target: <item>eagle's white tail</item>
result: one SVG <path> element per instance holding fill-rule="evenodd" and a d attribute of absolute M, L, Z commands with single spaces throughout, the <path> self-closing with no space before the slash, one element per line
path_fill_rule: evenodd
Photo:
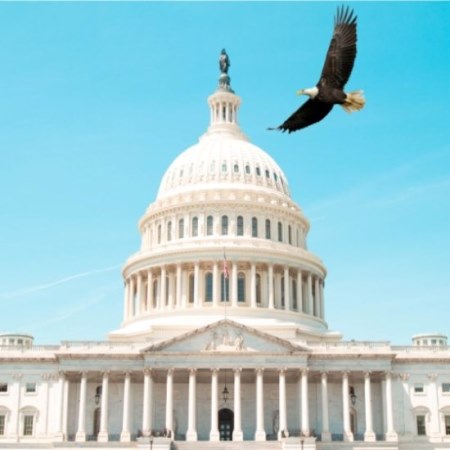
<path fill-rule="evenodd" d="M 345 102 L 341 105 L 344 109 L 346 112 L 350 113 L 361 110 L 364 107 L 365 103 L 365 99 L 363 95 L 363 91 L 361 90 L 357 90 L 359 91 L 354 91 L 346 94 L 347 96 Z"/>

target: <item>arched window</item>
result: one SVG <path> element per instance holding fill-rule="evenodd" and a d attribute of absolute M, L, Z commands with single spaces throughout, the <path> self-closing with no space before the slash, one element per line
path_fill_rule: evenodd
<path fill-rule="evenodd" d="M 261 171 L 259 166 L 256 166 L 256 175 L 259 176 L 261 175 Z"/>
<path fill-rule="evenodd" d="M 281 279 L 281 307 L 284 308 L 285 304 L 285 291 L 284 280 L 284 276 L 282 276 Z"/>
<path fill-rule="evenodd" d="M 251 173 L 250 166 L 248 163 L 245 167 L 245 170 L 246 174 L 250 174 Z"/>
<path fill-rule="evenodd" d="M 157 239 L 159 245 L 161 242 L 161 225 L 158 225 L 157 232 Z"/>
<path fill-rule="evenodd" d="M 238 216 L 237 219 L 237 235 L 239 236 L 243 236 L 244 234 L 244 220 L 242 216 Z"/>
<path fill-rule="evenodd" d="M 279 242 L 283 242 L 283 226 L 281 222 L 278 222 L 278 240 Z"/>
<path fill-rule="evenodd" d="M 238 282 L 237 286 L 238 296 L 238 302 L 245 302 L 245 275 L 243 272 L 239 272 L 238 275 Z"/>
<path fill-rule="evenodd" d="M 208 216 L 207 219 L 207 235 L 209 236 L 213 235 L 213 216 Z"/>
<path fill-rule="evenodd" d="M 259 306 L 262 302 L 261 291 L 261 276 L 260 274 L 256 274 L 256 302 Z"/>
<path fill-rule="evenodd" d="M 222 221 L 221 226 L 222 224 L 222 230 L 221 234 L 224 235 L 228 235 L 228 216 L 223 215 L 221 221 Z"/>
<path fill-rule="evenodd" d="M 197 237 L 198 235 L 198 217 L 193 217 L 192 222 L 192 235 L 193 237 Z"/>
<path fill-rule="evenodd" d="M 194 302 L 194 274 L 190 274 L 189 277 L 189 295 L 188 302 L 191 304 L 195 303 Z"/>
<path fill-rule="evenodd" d="M 212 302 L 213 298 L 213 276 L 211 272 L 209 272 L 205 274 L 205 301 L 208 302 Z"/>
<path fill-rule="evenodd" d="M 268 169 L 266 169 L 265 172 L 266 178 L 270 178 L 270 173 Z"/>
<path fill-rule="evenodd" d="M 236 162 L 233 167 L 234 172 L 237 173 L 239 172 L 239 166 Z"/>
<path fill-rule="evenodd" d="M 265 224 L 265 235 L 266 239 L 271 239 L 271 224 L 270 219 L 266 219 Z"/>
<path fill-rule="evenodd" d="M 227 172 L 227 165 L 226 161 L 223 161 L 222 166 L 222 172 Z"/>
<path fill-rule="evenodd" d="M 171 241 L 172 239 L 172 223 L 170 220 L 167 225 L 167 241 Z"/>
<path fill-rule="evenodd" d="M 229 279 L 222 271 L 221 278 L 221 301 L 223 302 L 228 301 L 230 297 L 229 284 Z"/>
<path fill-rule="evenodd" d="M 4 436 L 4 435 L 8 434 L 6 427 L 10 413 L 10 410 L 4 406 L 0 406 L 0 436 Z"/>
<path fill-rule="evenodd" d="M 288 227 L 288 242 L 291 246 L 292 244 L 292 228 L 290 224 Z"/>
<path fill-rule="evenodd" d="M 178 235 L 179 239 L 180 239 L 184 238 L 184 219 L 180 219 L 178 223 Z"/>
<path fill-rule="evenodd" d="M 157 304 L 157 300 L 158 286 L 158 282 L 156 278 L 153 282 L 153 307 L 156 308 Z"/>
<path fill-rule="evenodd" d="M 252 220 L 252 237 L 258 237 L 258 221 L 256 217 L 253 217 Z"/>

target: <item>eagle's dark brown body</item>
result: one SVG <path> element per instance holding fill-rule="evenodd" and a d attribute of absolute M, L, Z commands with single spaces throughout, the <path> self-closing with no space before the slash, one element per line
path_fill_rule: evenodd
<path fill-rule="evenodd" d="M 335 18 L 334 32 L 329 47 L 319 82 L 314 88 L 301 90 L 298 94 L 305 94 L 311 97 L 281 125 L 274 129 L 283 131 L 294 132 L 320 121 L 329 113 L 336 104 L 342 105 L 345 110 L 349 112 L 360 110 L 366 104 L 361 91 L 345 93 L 344 87 L 348 80 L 352 71 L 356 55 L 356 44 L 357 40 L 356 27 L 356 16 L 353 16 L 353 11 L 348 8 L 340 7 Z"/>

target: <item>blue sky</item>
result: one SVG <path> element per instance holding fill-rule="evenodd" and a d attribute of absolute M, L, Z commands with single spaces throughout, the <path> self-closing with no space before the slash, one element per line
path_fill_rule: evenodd
<path fill-rule="evenodd" d="M 154 199 L 162 176 L 171 161 L 205 131 L 210 117 L 205 98 L 217 88 L 219 51 L 225 46 L 230 56 L 232 87 L 243 99 L 239 123 L 252 142 L 266 150 L 286 172 L 292 195 L 310 220 L 309 248 L 322 258 L 328 269 L 325 294 L 328 328 L 342 332 L 345 339 L 389 340 L 397 344 L 409 344 L 412 334 L 433 331 L 450 334 L 449 318 L 450 282 L 450 137 L 448 117 L 450 64 L 450 2 L 351 2 L 358 16 L 358 57 L 347 89 L 364 89 L 368 104 L 362 112 L 350 115 L 338 108 L 320 124 L 291 135 L 266 131 L 266 127 L 280 124 L 302 101 L 294 91 L 317 83 L 332 30 L 333 18 L 338 2 L 228 2 L 54 3 L 0 3 L 0 257 L 0 330 L 33 333 L 37 343 L 56 343 L 62 340 L 101 340 L 121 323 L 123 291 L 120 269 L 126 258 L 140 246 L 136 222 Z"/>

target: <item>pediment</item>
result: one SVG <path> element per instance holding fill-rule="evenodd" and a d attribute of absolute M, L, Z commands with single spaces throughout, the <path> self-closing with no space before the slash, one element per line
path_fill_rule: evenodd
<path fill-rule="evenodd" d="M 285 353 L 303 352 L 307 350 L 288 341 L 269 334 L 227 319 L 224 319 L 207 326 L 186 333 L 171 339 L 154 344 L 143 350 L 145 352 L 184 353 L 255 353 Z"/>

